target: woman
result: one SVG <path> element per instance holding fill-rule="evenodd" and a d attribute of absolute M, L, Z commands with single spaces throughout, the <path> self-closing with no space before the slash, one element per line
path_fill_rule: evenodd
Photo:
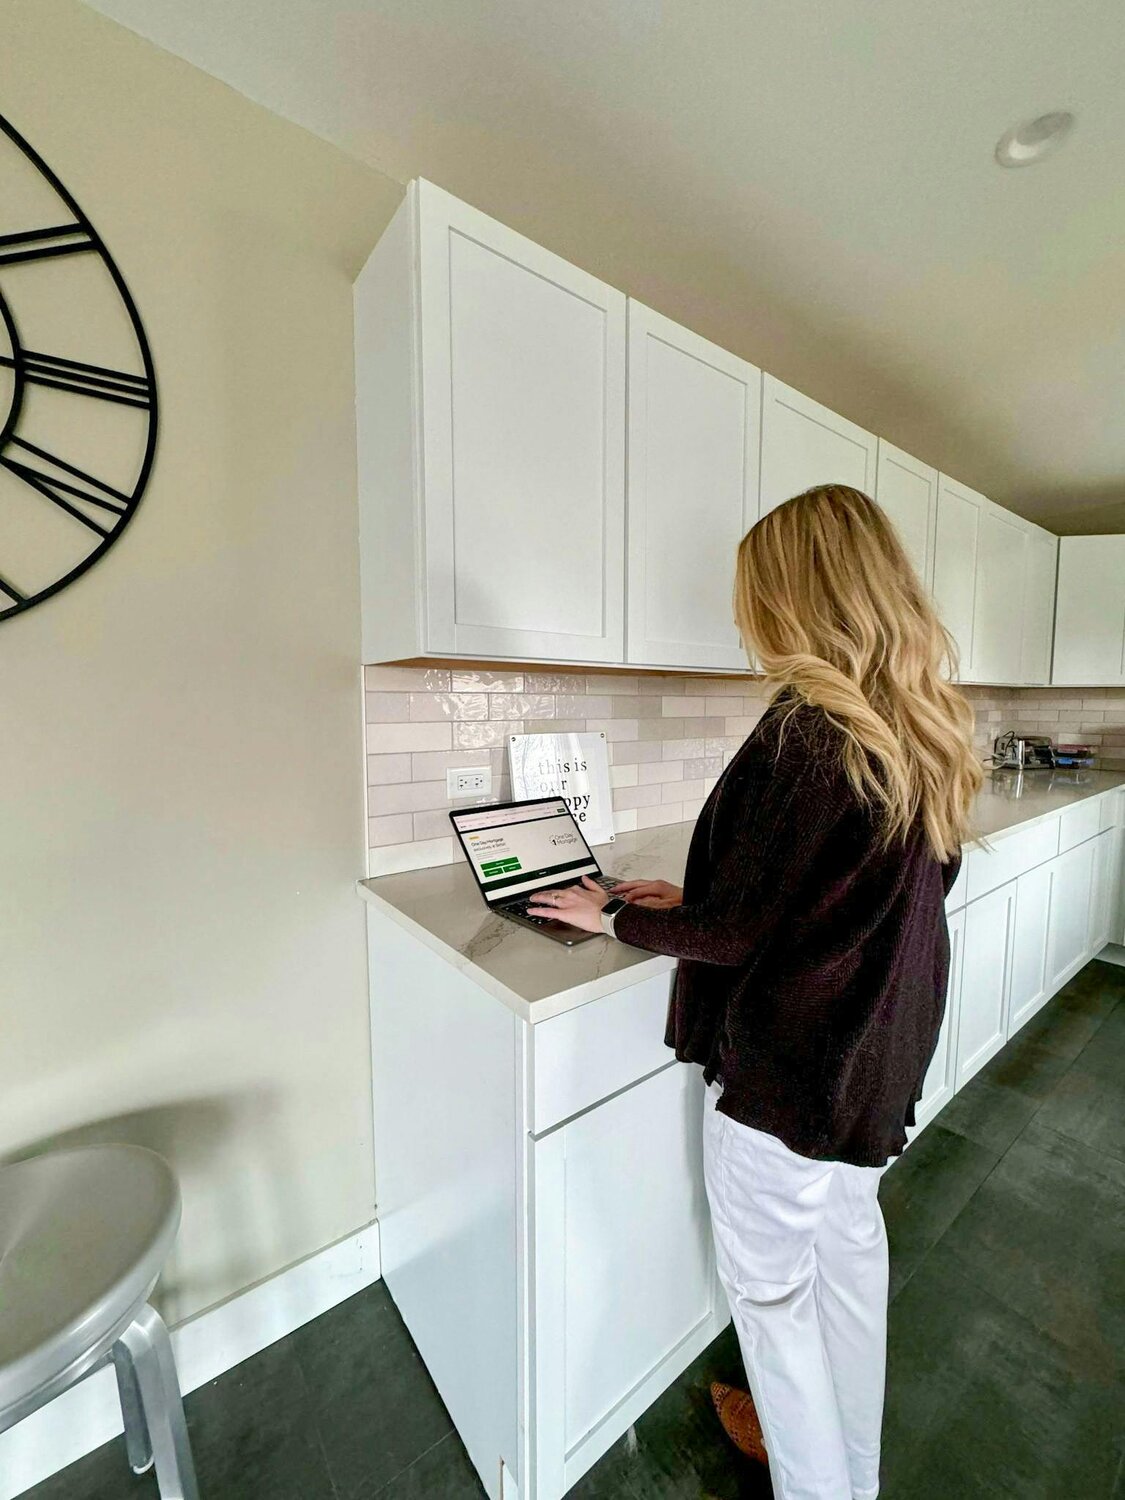
<path fill-rule="evenodd" d="M 720 1274 L 728 1296 L 779 1500 L 853 1500 L 878 1494 L 887 1304 L 887 1248 L 877 1196 L 881 1168 L 902 1150 L 943 1016 L 949 956 L 943 900 L 955 877 L 982 773 L 971 749 L 972 710 L 942 672 L 953 648 L 894 532 L 877 505 L 855 489 L 834 485 L 814 488 L 769 513 L 742 539 L 737 560 L 735 615 L 745 646 L 779 692 L 710 795 L 693 834 L 682 891 L 661 881 L 624 883 L 611 897 L 590 882 L 546 897 L 535 911 L 679 959 L 666 1036 L 680 1060 L 702 1064 L 708 1089 L 704 1168 Z"/>

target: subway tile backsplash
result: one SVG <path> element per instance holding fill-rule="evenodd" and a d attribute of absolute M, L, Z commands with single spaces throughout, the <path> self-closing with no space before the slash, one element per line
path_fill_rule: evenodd
<path fill-rule="evenodd" d="M 716 778 L 763 713 L 769 696 L 761 678 L 731 677 L 368 666 L 365 670 L 369 874 L 376 875 L 448 863 L 460 857 L 449 829 L 446 772 L 450 767 L 491 765 L 494 800 L 510 798 L 506 745 L 510 733 L 605 731 L 617 832 L 694 819 Z M 1000 689 L 967 687 L 976 713 L 976 746 L 983 757 L 1001 729 L 1049 735 L 1058 742 L 1093 742 L 1105 768 L 1125 771 L 1125 689 Z"/>

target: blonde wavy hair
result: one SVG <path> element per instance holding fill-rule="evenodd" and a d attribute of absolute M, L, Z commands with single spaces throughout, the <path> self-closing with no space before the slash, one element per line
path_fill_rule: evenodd
<path fill-rule="evenodd" d="M 905 837 L 919 817 L 934 855 L 943 863 L 971 838 L 970 810 L 984 773 L 972 750 L 973 710 L 950 680 L 957 671 L 957 653 L 889 520 L 869 497 L 848 485 L 819 485 L 768 512 L 746 535 L 739 546 L 735 590 L 735 617 L 747 652 L 756 657 L 770 684 L 791 689 L 796 701 L 819 706 L 843 735 L 843 759 L 849 781 L 861 799 L 878 810 L 886 844 Z"/>

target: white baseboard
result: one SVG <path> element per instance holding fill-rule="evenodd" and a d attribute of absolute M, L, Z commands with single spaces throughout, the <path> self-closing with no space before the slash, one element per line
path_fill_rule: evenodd
<path fill-rule="evenodd" d="M 187 1395 L 379 1279 L 381 1272 L 378 1224 L 373 1224 L 172 1330 L 172 1337 L 181 1389 Z M 0 1500 L 13 1500 L 27 1489 L 113 1438 L 123 1430 L 113 1370 L 104 1367 L 0 1436 Z"/>
<path fill-rule="evenodd" d="M 1094 956 L 1102 961 L 1125 967 L 1125 946 L 1110 943 Z"/>

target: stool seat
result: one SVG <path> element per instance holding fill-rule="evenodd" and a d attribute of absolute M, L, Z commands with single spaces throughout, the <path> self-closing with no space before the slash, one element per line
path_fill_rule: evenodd
<path fill-rule="evenodd" d="M 114 1335 L 151 1292 L 173 1243 L 180 1220 L 180 1194 L 174 1175 L 160 1156 L 139 1146 L 113 1145 L 64 1150 L 0 1168 L 0 1412 L 22 1402 L 51 1383 Z"/>

